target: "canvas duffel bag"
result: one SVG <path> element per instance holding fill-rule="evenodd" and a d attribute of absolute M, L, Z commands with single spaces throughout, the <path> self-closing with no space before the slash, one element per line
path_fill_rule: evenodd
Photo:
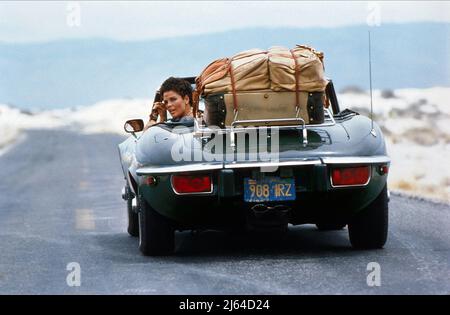
<path fill-rule="evenodd" d="M 196 94 L 202 96 L 205 102 L 206 123 L 224 127 L 229 126 L 238 112 L 239 120 L 248 119 L 266 119 L 299 117 L 304 119 L 307 124 L 323 123 L 323 93 L 328 82 L 324 76 L 323 54 L 307 46 L 297 45 L 293 50 L 282 47 L 272 47 L 267 51 L 256 49 L 244 51 L 230 58 L 219 59 L 209 64 L 196 79 Z"/>
<path fill-rule="evenodd" d="M 309 92 L 324 91 L 328 82 L 324 75 L 323 58 L 323 54 L 314 50 L 313 48 L 303 45 L 298 45 L 292 50 L 282 47 L 272 47 L 267 51 L 256 49 L 244 51 L 230 58 L 224 58 L 216 60 L 206 67 L 203 71 L 196 79 L 197 89 L 201 95 L 206 95 L 218 93 L 227 93 L 235 91 L 251 91 L 269 89 L 276 91 L 305 91 Z"/>
<path fill-rule="evenodd" d="M 314 49 L 303 45 L 298 45 L 292 50 L 282 47 L 271 47 L 268 51 L 268 65 L 271 85 L 271 89 L 275 91 L 294 91 L 319 92 L 324 91 L 328 82 L 325 77 L 323 62 L 323 54 L 315 51 Z"/>
<path fill-rule="evenodd" d="M 245 91 L 270 89 L 270 81 L 267 64 L 268 58 L 266 51 L 254 49 L 239 53 L 231 58 L 225 58 L 217 60 L 207 66 L 200 76 L 196 78 L 197 89 L 201 91 L 201 95 L 208 95 L 216 93 L 231 93 L 233 88 L 237 91 Z"/>

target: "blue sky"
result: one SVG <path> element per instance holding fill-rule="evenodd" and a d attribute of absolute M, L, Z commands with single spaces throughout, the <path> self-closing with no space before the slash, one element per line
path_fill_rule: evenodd
<path fill-rule="evenodd" d="M 450 22 L 450 2 L 437 1 L 359 2 L 355 1 L 341 2 L 253 1 L 242 2 L 226 1 L 215 1 L 127 2 L 114 1 L 85 2 L 81 1 L 41 2 L 33 1 L 14 2 L 0 2 L 0 41 L 13 42 L 30 42 L 72 38 L 103 37 L 120 40 L 140 40 L 225 31 L 232 29 L 263 26 L 268 27 L 288 26 L 293 27 L 329 27 L 362 24 L 372 21 L 378 23 L 397 23 L 427 21 L 440 22 Z"/>

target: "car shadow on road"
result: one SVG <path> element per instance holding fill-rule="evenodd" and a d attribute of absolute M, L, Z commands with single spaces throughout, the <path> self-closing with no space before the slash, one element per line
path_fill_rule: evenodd
<path fill-rule="evenodd" d="M 257 233 L 235 234 L 217 231 L 205 231 L 195 235 L 188 233 L 179 233 L 176 238 L 177 245 L 176 250 L 176 256 L 183 257 L 208 257 L 213 258 L 263 256 L 280 257 L 287 258 L 291 257 L 296 258 L 303 256 L 307 258 L 313 256 L 328 256 L 331 252 L 333 256 L 339 253 L 344 253 L 353 252 L 350 246 L 346 229 L 338 231 L 319 231 L 314 226 L 306 225 L 307 226 L 290 227 L 286 234 L 266 233 Z"/>
<path fill-rule="evenodd" d="M 207 258 L 211 261 L 222 261 L 238 259 L 270 258 L 289 259 L 302 259 L 334 257 L 343 257 L 364 255 L 364 251 L 353 250 L 349 241 L 347 228 L 337 231 L 319 231 L 312 225 L 304 225 L 289 228 L 288 232 L 282 235 L 267 233 L 230 233 L 219 231 L 209 230 L 194 234 L 190 232 L 177 232 L 175 254 L 170 256 L 154 257 L 143 257 L 138 250 L 138 239 L 130 237 L 124 233 L 122 238 L 119 234 L 96 235 L 97 245 L 104 247 L 103 255 L 108 253 L 112 261 L 125 261 L 139 263 L 143 263 L 149 260 L 171 262 L 189 261 L 193 262 Z"/>

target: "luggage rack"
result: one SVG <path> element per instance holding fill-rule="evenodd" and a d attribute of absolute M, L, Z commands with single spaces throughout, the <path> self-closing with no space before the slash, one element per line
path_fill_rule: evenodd
<path fill-rule="evenodd" d="M 212 134 L 230 134 L 230 145 L 234 151 L 236 146 L 235 141 L 235 133 L 243 132 L 247 132 L 252 130 L 256 130 L 260 127 L 264 126 L 271 127 L 277 127 L 280 129 L 290 129 L 295 126 L 297 127 L 301 126 L 302 132 L 303 144 L 305 147 L 308 143 L 307 136 L 307 126 L 304 119 L 298 117 L 290 118 L 267 119 L 245 120 L 237 120 L 237 111 L 234 120 L 229 128 L 221 129 L 212 129 L 203 125 L 204 124 L 199 123 L 199 119 L 194 119 L 194 137 L 198 137 L 202 139 L 209 139 Z M 309 125 L 312 128 L 332 126 L 336 124 L 334 117 L 328 108 L 324 108 L 324 122 L 320 124 Z M 236 126 L 248 125 L 250 127 L 236 127 Z M 276 125 L 277 122 L 283 125 Z"/>

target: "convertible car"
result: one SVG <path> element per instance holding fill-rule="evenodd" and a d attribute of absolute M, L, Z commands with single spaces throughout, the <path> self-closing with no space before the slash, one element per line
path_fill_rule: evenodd
<path fill-rule="evenodd" d="M 386 184 L 390 162 L 382 132 L 377 124 L 369 118 L 349 109 L 341 110 L 331 80 L 325 92 L 330 104 L 329 108 L 323 107 L 323 122 L 316 124 L 306 124 L 304 119 L 296 117 L 280 119 L 250 120 L 234 116 L 229 126 L 213 128 L 199 118 L 181 124 L 168 121 L 155 125 L 143 132 L 143 121 L 138 119 L 126 121 L 124 128 L 131 136 L 119 145 L 119 153 L 125 181 L 122 196 L 127 203 L 129 235 L 139 236 L 139 248 L 144 255 L 165 255 L 175 252 L 175 231 L 210 229 L 228 230 L 287 231 L 288 225 L 315 224 L 319 230 L 338 230 L 347 226 L 351 245 L 359 249 L 382 248 L 387 240 L 389 191 Z M 203 107 L 204 115 L 208 116 L 208 108 Z M 188 78 L 193 83 L 195 78 Z"/>

